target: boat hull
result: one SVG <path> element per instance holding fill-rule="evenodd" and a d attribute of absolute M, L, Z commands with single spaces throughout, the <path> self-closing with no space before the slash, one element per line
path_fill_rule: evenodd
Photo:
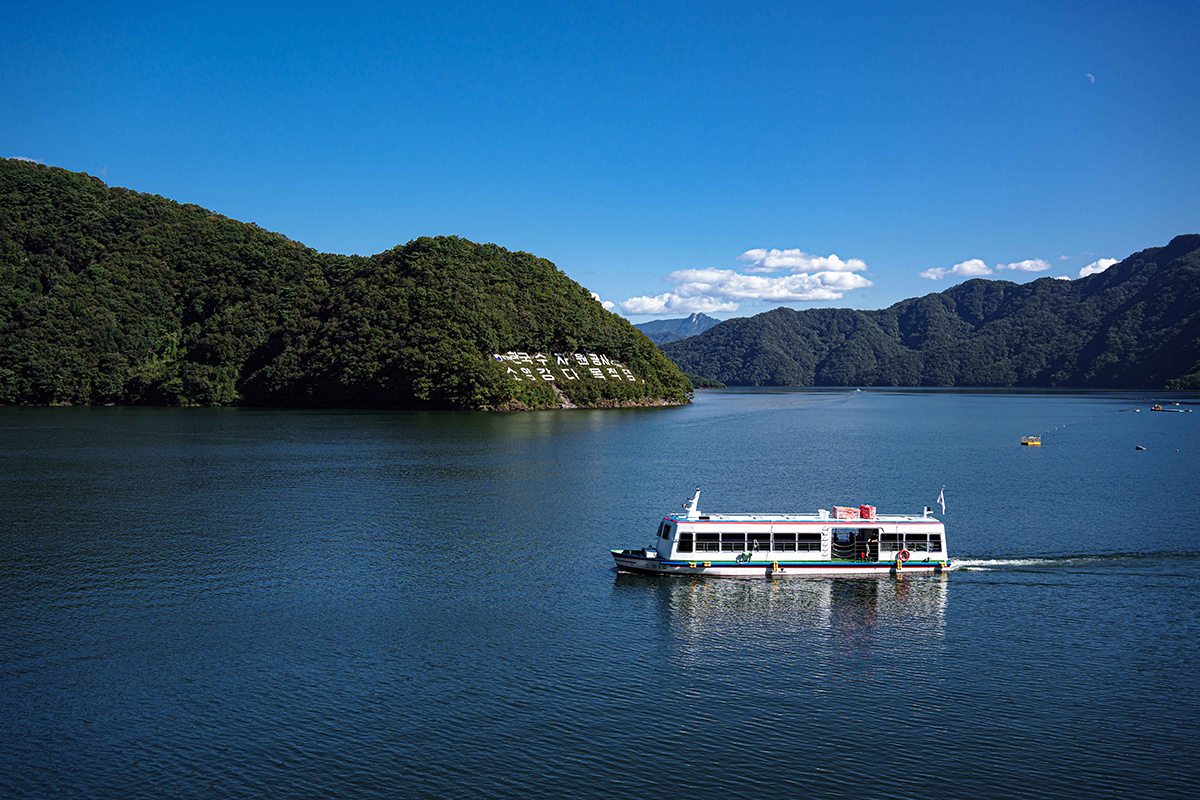
<path fill-rule="evenodd" d="M 648 557 L 640 551 L 612 550 L 612 554 L 619 570 L 641 574 L 756 578 L 825 575 L 931 574 L 940 572 L 949 566 L 949 561 L 910 560 L 899 567 L 895 561 L 775 561 L 767 559 L 753 559 L 745 561 L 688 561 L 670 560 L 659 557 Z"/>

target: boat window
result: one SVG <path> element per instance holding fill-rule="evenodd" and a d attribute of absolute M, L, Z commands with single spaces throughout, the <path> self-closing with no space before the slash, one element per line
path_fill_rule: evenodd
<path fill-rule="evenodd" d="M 774 533 L 774 545 L 773 549 L 777 551 L 796 551 L 796 533 Z"/>
<path fill-rule="evenodd" d="M 912 552 L 924 552 L 928 551 L 928 534 L 924 533 L 905 533 L 905 548 Z"/>
<path fill-rule="evenodd" d="M 657 534 L 657 538 L 663 538 L 664 534 L 664 531 L 666 527 L 666 522 L 662 521 L 659 526 Z"/>
<path fill-rule="evenodd" d="M 903 535 L 898 533 L 883 533 L 880 537 L 880 549 L 888 551 L 898 551 L 903 549 Z"/>
<path fill-rule="evenodd" d="M 727 532 L 722 534 L 722 545 L 721 549 L 725 551 L 736 551 L 740 552 L 745 550 L 746 540 L 746 536 L 744 532 Z"/>
<path fill-rule="evenodd" d="M 660 538 L 669 540 L 672 536 L 674 532 L 673 526 L 668 525 L 664 523 L 660 530 Z"/>
<path fill-rule="evenodd" d="M 942 552 L 942 538 L 940 534 L 929 534 L 929 550 L 932 552 Z"/>
<path fill-rule="evenodd" d="M 797 542 L 796 549 L 802 551 L 821 551 L 821 533 L 802 533 L 796 535 Z"/>
<path fill-rule="evenodd" d="M 683 553 L 689 553 L 693 551 L 693 535 L 689 532 L 681 532 L 679 536 L 677 551 Z"/>
<path fill-rule="evenodd" d="M 698 533 L 695 535 L 696 543 L 696 549 L 700 551 L 720 551 L 720 533 Z"/>
<path fill-rule="evenodd" d="M 752 551 L 763 551 L 770 550 L 772 546 L 771 535 L 768 531 L 768 533 L 752 533 L 747 535 L 748 549 Z"/>

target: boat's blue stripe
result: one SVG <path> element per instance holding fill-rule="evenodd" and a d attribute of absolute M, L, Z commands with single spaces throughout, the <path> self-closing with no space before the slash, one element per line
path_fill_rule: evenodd
<path fill-rule="evenodd" d="M 696 576 L 705 574 L 704 570 L 713 568 L 704 568 L 698 567 L 693 570 L 681 571 L 657 570 L 643 566 L 618 564 L 618 568 L 655 576 L 690 575 Z M 934 563 L 911 565 L 900 571 L 902 573 L 906 571 L 919 572 L 935 572 L 939 569 L 939 565 Z M 864 569 L 848 569 L 840 568 L 840 564 L 825 565 L 825 570 L 816 570 L 812 572 L 828 571 L 835 574 L 851 574 L 856 571 L 868 572 Z M 888 567 L 887 572 L 894 572 L 894 565 L 879 564 L 872 574 L 881 574 L 885 571 L 878 567 Z M 802 574 L 794 571 L 790 574 Z M 758 574 L 765 571 L 760 569 Z M 947 567 L 941 567 L 944 571 Z M 770 572 L 769 567 L 766 572 Z"/>

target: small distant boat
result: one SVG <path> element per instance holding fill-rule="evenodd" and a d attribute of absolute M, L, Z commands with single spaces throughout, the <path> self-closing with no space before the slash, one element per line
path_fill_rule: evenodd
<path fill-rule="evenodd" d="M 1151 411 L 1158 412 L 1179 413 L 1183 413 L 1185 409 L 1171 408 L 1165 408 L 1158 404 L 1155 404 L 1151 409 Z M 1174 405 L 1178 405 L 1177 403 Z"/>
<path fill-rule="evenodd" d="M 1148 449 L 1146 447 L 1138 445 L 1139 446 L 1135 446 L 1135 450 L 1143 451 Z"/>
<path fill-rule="evenodd" d="M 935 573 L 949 567 L 944 525 L 926 507 L 922 515 L 877 515 L 873 506 L 837 507 L 812 514 L 710 514 L 698 510 L 699 488 L 692 499 L 684 504 L 685 512 L 668 515 L 661 520 L 654 544 L 641 549 L 610 550 L 619 570 L 646 574 L 764 578 L 799 575 Z"/>
<path fill-rule="evenodd" d="M 1025 446 L 1041 446 L 1040 436 L 1023 436 L 1020 443 Z"/>

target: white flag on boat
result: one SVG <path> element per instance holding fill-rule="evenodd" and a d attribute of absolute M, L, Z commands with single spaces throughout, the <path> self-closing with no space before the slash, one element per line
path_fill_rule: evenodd
<path fill-rule="evenodd" d="M 939 497 L 937 501 L 940 505 L 942 510 L 942 513 L 945 514 L 944 485 L 939 493 Z"/>

